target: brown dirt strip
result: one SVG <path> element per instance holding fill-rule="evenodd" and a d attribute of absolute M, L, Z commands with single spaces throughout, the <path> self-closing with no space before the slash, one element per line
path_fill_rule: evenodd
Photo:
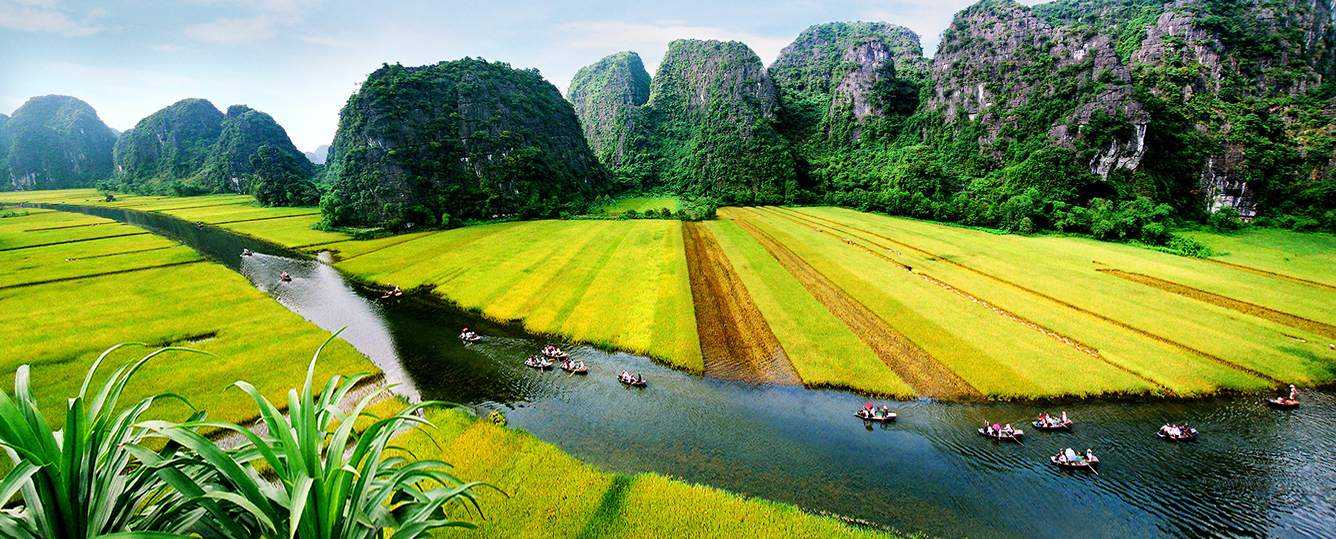
<path fill-rule="evenodd" d="M 859 248 L 873 255 L 888 261 L 917 276 L 931 283 L 947 290 L 969 301 L 982 305 L 1002 317 L 1025 326 L 1108 365 L 1135 377 L 1167 394 L 1174 394 L 1173 389 L 1142 373 L 1104 357 L 1097 348 L 1013 312 L 948 283 L 920 271 L 915 271 L 913 267 L 878 250 L 854 241 L 829 225 L 816 225 L 793 216 L 790 221 L 804 224 L 813 230 L 834 236 L 848 244 Z M 787 214 L 775 211 L 774 215 L 782 217 L 791 217 Z M 863 238 L 856 238 L 861 241 L 876 246 L 876 244 Z"/>
<path fill-rule="evenodd" d="M 147 266 L 111 271 L 35 281 L 0 286 L 0 290 L 4 290 L 28 287 L 56 283 L 90 279 L 107 276 L 131 273 L 142 271 L 188 265 L 205 262 L 204 258 L 195 260 L 175 262 L 171 263 Z"/>
<path fill-rule="evenodd" d="M 895 373 L 920 395 L 938 398 L 963 399 L 981 399 L 983 394 L 906 336 L 896 330 L 877 314 L 849 294 L 790 249 L 750 222 L 739 218 L 736 223 L 749 233 L 819 301 L 848 327 Z"/>
<path fill-rule="evenodd" d="M 233 220 L 229 221 L 209 222 L 200 221 L 215 226 L 230 224 L 272 220 L 296 218 L 297 217 L 306 217 L 314 215 L 319 215 L 319 212 L 311 212 L 313 213 L 294 214 L 290 215 L 274 216 Z"/>
<path fill-rule="evenodd" d="M 1329 284 L 1271 271 L 1211 258 L 1203 258 L 1202 260 L 1247 272 L 1269 277 L 1280 279 L 1325 289 L 1330 290 L 1336 290 L 1336 285 Z"/>
<path fill-rule="evenodd" d="M 1191 287 L 1178 283 L 1138 273 L 1108 268 L 1099 268 L 1095 271 L 1108 274 L 1193 299 L 1230 309 L 1244 314 L 1261 318 L 1281 324 L 1336 339 L 1336 326 L 1251 303 Z"/>
<path fill-rule="evenodd" d="M 706 374 L 714 377 L 752 382 L 797 385 L 801 382 L 787 355 L 711 232 L 699 223 L 684 222 L 682 230 L 696 320 Z"/>
<path fill-rule="evenodd" d="M 116 223 L 116 221 L 103 221 L 105 222 L 86 223 L 82 224 L 45 227 L 26 229 L 22 232 L 32 232 L 56 230 L 87 227 L 107 225 Z"/>
<path fill-rule="evenodd" d="M 1281 384 L 1283 381 L 1261 372 L 1187 345 L 1128 324 L 1012 281 L 982 271 L 956 261 L 871 231 L 804 213 L 793 211 L 795 213 L 831 223 L 838 228 L 858 231 L 924 255 L 937 261 L 944 262 L 989 279 L 1012 287 L 1078 312 L 1095 318 L 1146 337 L 1233 369 L 1239 370 L 1272 383 Z"/>
<path fill-rule="evenodd" d="M 145 230 L 144 232 L 136 232 L 103 236 L 97 237 L 76 239 L 14 247 L 0 248 L 0 252 L 4 252 L 61 245 L 75 243 L 108 239 L 151 234 Z"/>
<path fill-rule="evenodd" d="M 102 258 L 141 253 L 169 249 L 182 246 L 178 244 L 179 245 L 170 245 L 141 249 L 103 254 L 78 257 L 67 258 L 66 261 L 77 261 Z"/>

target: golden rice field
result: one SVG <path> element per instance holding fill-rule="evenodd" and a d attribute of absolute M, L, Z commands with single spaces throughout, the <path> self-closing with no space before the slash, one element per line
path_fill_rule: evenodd
<path fill-rule="evenodd" d="M 970 399 L 1149 394 L 1192 396 L 1227 390 L 1257 391 L 1285 383 L 1315 385 L 1336 380 L 1336 252 L 1336 235 L 1249 229 L 1233 235 L 1196 231 L 1184 233 L 1214 248 L 1218 256 L 1207 259 L 1186 258 L 1137 247 L 1073 237 L 1000 235 L 971 229 L 834 208 L 725 208 L 719 221 L 704 223 L 753 303 L 799 378 L 806 385 L 850 388 L 876 394 Z M 363 240 L 309 228 L 319 218 L 309 209 L 258 209 L 243 196 L 179 198 L 125 196 L 114 204 L 210 223 L 292 247 L 337 252 L 337 266 L 358 278 L 387 285 L 433 287 L 437 294 L 496 319 L 520 321 L 531 330 L 646 354 L 692 371 L 705 371 L 680 223 L 673 221 L 547 221 L 500 223 Z M 103 204 L 92 190 L 24 194 L 29 197 Z M 109 228 L 78 232 L 92 237 L 122 233 Z"/>

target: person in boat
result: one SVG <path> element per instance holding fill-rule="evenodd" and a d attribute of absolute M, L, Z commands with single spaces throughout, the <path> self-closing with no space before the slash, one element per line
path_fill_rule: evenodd
<path fill-rule="evenodd" d="M 1095 458 L 1091 449 L 1087 448 L 1085 451 L 1085 461 L 1087 462 L 1091 462 L 1095 460 Z"/>
<path fill-rule="evenodd" d="M 1061 413 L 1061 422 L 1064 423 L 1069 422 L 1067 414 L 1064 409 Z"/>
<path fill-rule="evenodd" d="M 245 256 L 252 256 L 253 252 L 249 249 L 244 247 L 242 255 Z"/>
<path fill-rule="evenodd" d="M 1298 401 L 1298 394 L 1295 385 L 1291 384 L 1289 386 L 1288 400 L 1293 401 Z"/>
<path fill-rule="evenodd" d="M 1014 435 L 1014 427 L 1010 424 L 1005 424 L 1002 428 L 1002 433 L 1008 436 Z"/>
<path fill-rule="evenodd" d="M 1038 419 L 1041 424 L 1046 425 L 1051 425 L 1051 416 L 1045 412 L 1044 412 L 1039 415 Z"/>
<path fill-rule="evenodd" d="M 1001 432 L 1001 425 L 998 423 L 993 423 L 989 429 L 989 433 L 995 435 L 999 435 Z"/>

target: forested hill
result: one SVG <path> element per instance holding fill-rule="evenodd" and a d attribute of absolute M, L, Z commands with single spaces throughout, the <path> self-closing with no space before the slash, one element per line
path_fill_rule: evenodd
<path fill-rule="evenodd" d="M 790 147 L 777 130 L 779 103 L 775 88 L 758 56 L 743 43 L 679 39 L 669 44 L 665 57 L 647 88 L 642 65 L 634 54 L 620 53 L 579 71 L 569 93 L 599 154 L 623 187 L 638 189 L 664 187 L 683 194 L 713 196 L 730 203 L 777 203 L 797 200 L 796 170 Z"/>
<path fill-rule="evenodd" d="M 27 189 L 48 189 L 84 186 L 110 175 L 112 169 L 111 150 L 117 136 L 99 119 L 95 110 L 85 102 L 69 96 L 50 95 L 31 98 L 15 111 L 12 117 L 0 116 L 0 190 Z"/>
<path fill-rule="evenodd" d="M 386 65 L 371 74 L 344 106 L 324 174 L 331 188 L 322 200 L 322 209 L 328 222 L 338 225 L 370 225 L 400 228 L 423 225 L 445 225 L 453 221 L 506 215 L 550 217 L 577 210 L 610 189 L 606 173 L 587 144 L 571 104 L 535 70 L 516 70 L 506 64 L 467 58 L 419 67 Z"/>
<path fill-rule="evenodd" d="M 235 192 L 250 193 L 256 182 L 252 161 L 265 146 L 280 154 L 303 181 L 309 181 L 313 167 L 303 154 L 295 148 L 284 129 L 267 114 L 242 105 L 231 106 L 225 114 L 208 101 L 201 99 L 185 99 L 149 115 L 121 135 L 115 146 L 115 169 L 114 186 L 127 191 L 184 194 Z"/>
<path fill-rule="evenodd" d="M 891 23 L 824 23 L 803 31 L 766 72 L 742 44 L 674 43 L 651 83 L 647 102 L 637 101 L 641 80 L 627 52 L 601 61 L 577 75 L 570 93 L 600 157 L 622 181 L 634 187 L 715 193 L 726 202 L 823 202 L 1016 230 L 1061 229 L 1115 239 L 1165 240 L 1164 221 L 1170 216 L 1204 220 L 1211 212 L 1260 217 L 1293 227 L 1336 229 L 1336 142 L 1335 37 L 1330 0 L 1065 0 L 1029 7 L 1010 0 L 984 0 L 956 14 L 932 60 L 923 57 L 916 35 Z"/>

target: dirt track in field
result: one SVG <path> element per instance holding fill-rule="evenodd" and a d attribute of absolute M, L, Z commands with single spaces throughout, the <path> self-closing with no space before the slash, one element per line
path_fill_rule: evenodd
<path fill-rule="evenodd" d="M 838 318 L 890 368 L 918 394 L 924 396 L 957 400 L 983 398 L 979 391 L 906 336 L 893 328 L 883 319 L 845 291 L 794 252 L 758 227 L 744 219 L 737 219 L 736 223 L 750 234 L 823 305 Z"/>
<path fill-rule="evenodd" d="M 699 223 L 686 222 L 682 229 L 695 314 L 706 374 L 720 378 L 759 383 L 798 385 L 801 381 L 780 344 L 709 230 Z"/>
<path fill-rule="evenodd" d="M 1156 288 L 1179 295 L 1226 308 L 1248 315 L 1264 319 L 1331 338 L 1336 338 L 1336 326 L 1221 295 L 1191 287 L 1178 283 L 1138 273 L 1100 267 L 1097 271 Z"/>
<path fill-rule="evenodd" d="M 1246 373 L 1275 384 L 1281 384 L 1283 381 L 1261 372 L 1168 338 L 1128 324 L 1012 281 L 991 274 L 915 246 L 880 234 L 869 230 L 802 212 L 786 210 L 799 215 L 828 223 L 834 226 L 868 235 L 918 253 L 935 261 L 943 262 L 994 281 L 1017 289 L 1072 310 L 1095 318 L 1197 356 Z"/>

